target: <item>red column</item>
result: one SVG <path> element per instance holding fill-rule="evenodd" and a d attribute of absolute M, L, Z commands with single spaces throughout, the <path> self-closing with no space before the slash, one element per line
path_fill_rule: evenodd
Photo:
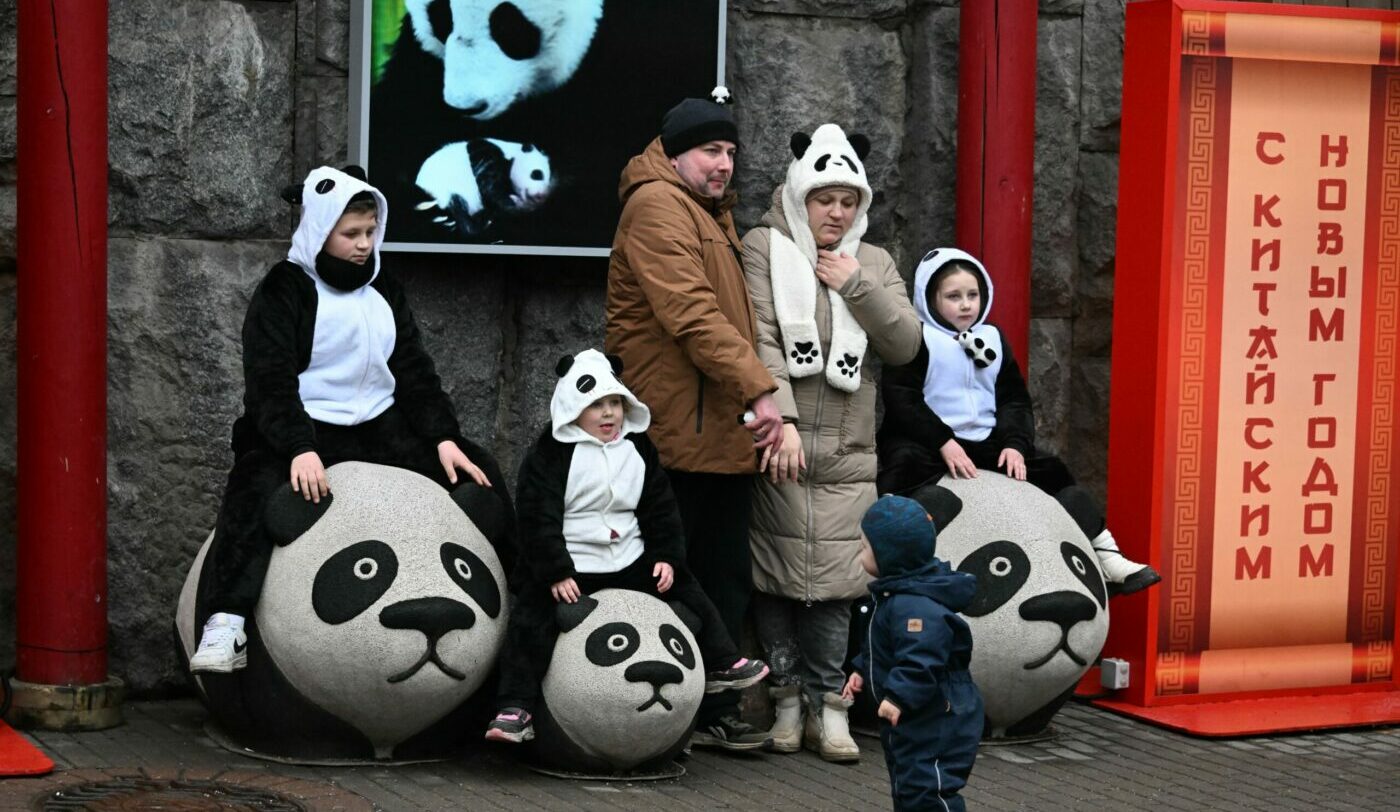
<path fill-rule="evenodd" d="M 106 489 L 107 0 L 18 0 L 18 281 L 17 286 L 18 432 L 17 677 L 25 682 L 50 685 L 95 684 L 107 680 Z"/>
<path fill-rule="evenodd" d="M 982 260 L 995 280 L 994 318 L 1024 368 L 1028 364 L 1027 345 L 1029 320 L 1031 231 L 1035 105 L 1037 3 L 1032 0 L 978 0 L 960 5 L 960 32 L 956 215 L 956 245 Z"/>

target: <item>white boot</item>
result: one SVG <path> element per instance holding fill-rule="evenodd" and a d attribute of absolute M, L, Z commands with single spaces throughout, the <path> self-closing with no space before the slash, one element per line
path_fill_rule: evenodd
<path fill-rule="evenodd" d="M 1108 528 L 1104 530 L 1090 542 L 1104 576 L 1110 596 L 1130 594 L 1148 587 L 1160 581 L 1161 577 L 1153 568 L 1148 565 L 1129 560 L 1121 554 L 1114 538 Z"/>
<path fill-rule="evenodd" d="M 838 694 L 829 692 L 823 694 L 820 710 L 808 708 L 804 738 L 806 748 L 816 751 L 825 761 L 842 763 L 859 761 L 859 749 L 849 732 L 847 710 L 854 702 L 843 698 Z"/>
<path fill-rule="evenodd" d="M 245 667 L 247 663 L 247 636 L 244 630 L 245 619 L 241 616 L 223 613 L 214 613 L 206 623 L 198 649 L 190 659 L 189 668 L 192 673 L 228 673 Z"/>
<path fill-rule="evenodd" d="M 774 703 L 775 713 L 775 721 L 770 731 L 773 741 L 773 751 L 781 753 L 794 753 L 802 750 L 802 741 L 804 713 L 800 697 L 801 686 L 797 685 L 769 688 L 769 694 Z"/>

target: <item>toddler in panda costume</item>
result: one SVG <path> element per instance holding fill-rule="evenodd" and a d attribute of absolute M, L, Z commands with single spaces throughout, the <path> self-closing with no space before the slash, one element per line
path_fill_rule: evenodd
<path fill-rule="evenodd" d="M 481 529 L 507 564 L 510 559 L 511 510 L 497 465 L 484 450 L 462 438 L 452 405 L 424 348 L 402 287 L 380 270 L 380 247 L 387 216 L 386 200 L 357 167 L 320 167 L 282 195 L 303 207 L 287 259 L 273 266 L 253 293 L 243 325 L 244 413 L 234 424 L 232 441 L 235 463 L 230 473 L 201 587 L 217 610 L 207 619 L 199 647 L 190 660 L 190 671 L 228 673 L 247 665 L 245 620 L 256 607 L 273 545 L 262 518 L 268 498 L 278 487 L 287 487 L 318 504 L 333 497 L 326 467 L 351 459 L 412 469 L 448 488 L 458 484 L 458 470 L 468 474 L 466 502 L 485 500 L 484 515 L 500 518 Z"/>
<path fill-rule="evenodd" d="M 619 381 L 620 360 L 590 348 L 574 357 L 564 356 L 555 369 L 560 376 L 550 403 L 551 421 L 521 464 L 517 490 L 522 556 L 516 576 L 517 592 L 499 662 L 498 714 L 486 731 L 487 740 L 519 743 L 534 738 L 532 716 L 559 631 L 554 616 L 557 602 L 576 603 L 583 594 L 610 588 L 634 589 L 678 605 L 678 614 L 691 626 L 706 664 L 706 693 L 747 687 L 763 679 L 769 670 L 763 662 L 741 658 L 716 609 L 686 566 L 685 536 L 676 502 L 656 449 L 645 433 L 651 421 L 651 412 Z"/>
<path fill-rule="evenodd" d="M 881 493 L 908 493 L 927 481 L 945 475 L 974 478 L 978 469 L 999 470 L 1016 479 L 1027 480 L 1059 500 L 1082 527 L 1098 528 L 1097 535 L 1088 531 L 1111 595 L 1133 593 L 1159 582 L 1161 577 L 1152 567 L 1124 558 L 1104 523 L 1102 510 L 1076 482 L 1060 458 L 1034 449 L 1034 423 L 1031 400 L 1019 368 L 996 328 L 985 321 L 993 300 L 992 280 L 981 262 L 965 252 L 950 248 L 930 250 L 915 271 L 913 302 L 923 324 L 923 345 L 911 364 L 886 369 L 881 383 L 886 415 L 878 437 L 880 468 L 878 486 Z"/>

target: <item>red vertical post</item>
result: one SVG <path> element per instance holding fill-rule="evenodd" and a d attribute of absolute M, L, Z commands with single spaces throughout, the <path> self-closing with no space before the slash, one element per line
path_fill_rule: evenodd
<path fill-rule="evenodd" d="M 1035 0 L 977 0 L 960 6 L 960 31 L 956 214 L 956 245 L 982 260 L 995 280 L 995 320 L 1024 367 L 1028 362 L 1031 232 L 1035 128 L 1035 92 L 1038 9 Z"/>
<path fill-rule="evenodd" d="M 92 685 L 107 680 L 106 486 L 107 0 L 18 0 L 18 282 L 17 286 L 18 426 L 17 678 L 42 685 Z"/>

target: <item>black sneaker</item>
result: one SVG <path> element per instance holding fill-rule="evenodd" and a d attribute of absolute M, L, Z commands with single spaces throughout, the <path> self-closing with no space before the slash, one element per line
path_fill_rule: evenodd
<path fill-rule="evenodd" d="M 731 690 L 743 689 L 755 684 L 768 675 L 769 669 L 763 661 L 740 658 L 729 668 L 708 672 L 706 676 L 705 693 L 710 694 Z"/>
<path fill-rule="evenodd" d="M 485 740 L 512 743 L 520 743 L 532 740 L 535 736 L 532 724 L 532 716 L 529 712 L 517 707 L 508 707 L 501 710 L 489 725 L 485 735 Z"/>
<path fill-rule="evenodd" d="M 698 726 L 692 735 L 690 743 L 693 747 L 711 747 L 731 751 L 744 751 L 771 750 L 773 742 L 771 735 L 752 726 L 731 715 L 726 715 L 704 726 Z"/>

